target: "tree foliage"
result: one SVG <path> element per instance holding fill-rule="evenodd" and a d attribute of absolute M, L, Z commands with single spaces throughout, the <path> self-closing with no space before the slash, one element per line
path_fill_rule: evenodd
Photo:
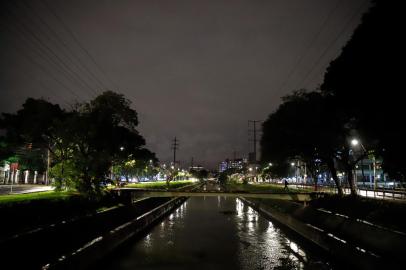
<path fill-rule="evenodd" d="M 353 171 L 357 163 L 371 153 L 382 157 L 385 171 L 397 179 L 404 180 L 406 175 L 405 162 L 406 138 L 406 129 L 403 124 L 402 94 L 399 88 L 402 84 L 398 62 L 404 50 L 399 40 L 399 33 L 402 32 L 400 21 L 400 4 L 392 1 L 378 0 L 364 16 L 361 23 L 342 52 L 328 67 L 320 91 L 310 92 L 299 91 L 285 98 L 279 108 L 271 114 L 263 126 L 263 135 L 261 141 L 263 163 L 271 162 L 277 165 L 286 164 L 288 160 L 299 159 L 306 163 L 315 179 L 318 166 L 322 165 L 328 168 L 338 187 L 337 170 L 345 170 L 352 194 L 356 194 Z M 349 146 L 352 137 L 360 138 L 367 151 L 357 151 Z M 271 170 L 279 167 L 275 165 Z"/>
<path fill-rule="evenodd" d="M 351 39 L 343 49 L 339 57 L 332 62 L 328 68 L 321 88 L 323 92 L 333 95 L 341 108 L 341 112 L 349 119 L 354 119 L 359 133 L 364 145 L 369 149 L 374 149 L 378 155 L 383 156 L 383 165 L 386 171 L 393 177 L 405 180 L 406 174 L 406 158 L 404 154 L 406 150 L 406 129 L 403 124 L 403 93 L 400 89 L 404 84 L 402 74 L 401 75 L 404 56 L 404 43 L 400 41 L 400 34 L 403 30 L 401 13 L 403 9 L 400 2 L 392 1 L 376 0 L 369 12 L 364 15 L 361 24 L 355 31 Z"/>
<path fill-rule="evenodd" d="M 131 108 L 131 103 L 123 95 L 110 91 L 106 91 L 89 102 L 79 103 L 70 111 L 62 110 L 59 106 L 44 100 L 30 98 L 23 104 L 23 108 L 15 114 L 3 114 L 1 121 L 1 127 L 6 130 L 5 141 L 17 147 L 22 144 L 30 143 L 39 147 L 47 147 L 52 154 L 52 167 L 51 174 L 55 177 L 57 188 L 68 187 L 73 187 L 79 191 L 90 196 L 98 195 L 101 190 L 100 182 L 107 178 L 111 172 L 112 164 L 128 169 L 125 164 L 133 159 L 137 164 L 144 164 L 151 160 L 156 161 L 155 155 L 151 152 L 144 148 L 145 140 L 136 129 L 138 123 L 137 112 Z"/>

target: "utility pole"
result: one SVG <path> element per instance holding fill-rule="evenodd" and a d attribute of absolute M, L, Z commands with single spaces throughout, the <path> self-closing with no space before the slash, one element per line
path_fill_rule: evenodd
<path fill-rule="evenodd" d="M 253 169 L 254 169 L 254 176 L 253 180 L 256 182 L 258 180 L 257 178 L 257 174 L 258 166 L 255 164 L 257 164 L 257 132 L 261 130 L 258 130 L 257 127 L 257 123 L 258 123 L 262 122 L 258 120 L 248 120 L 248 133 L 250 137 L 251 131 L 253 134 L 253 139 L 248 141 L 253 142 L 253 152 L 250 158 L 250 153 L 249 155 L 250 164 L 251 162 L 255 165 Z M 251 125 L 252 123 L 252 127 Z"/>
<path fill-rule="evenodd" d="M 250 136 L 251 131 L 253 134 L 253 138 L 248 141 L 253 142 L 253 160 L 256 165 L 257 161 L 257 132 L 261 130 L 258 130 L 257 127 L 257 123 L 258 123 L 262 122 L 258 120 L 248 120 L 248 131 Z M 251 125 L 250 127 L 251 123 L 252 124 L 252 128 L 251 129 Z"/>
<path fill-rule="evenodd" d="M 45 184 L 48 185 L 49 185 L 49 177 L 50 161 L 50 151 L 48 146 L 47 151 L 47 162 L 46 177 Z"/>
<path fill-rule="evenodd" d="M 193 169 L 194 163 L 194 159 L 192 156 L 191 161 L 191 169 Z"/>
<path fill-rule="evenodd" d="M 176 167 L 176 152 L 178 149 L 179 145 L 178 141 L 179 142 L 176 137 L 175 137 L 172 144 L 173 156 L 173 166 Z"/>

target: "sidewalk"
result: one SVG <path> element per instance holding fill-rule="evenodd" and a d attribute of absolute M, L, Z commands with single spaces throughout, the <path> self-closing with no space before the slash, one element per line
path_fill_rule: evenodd
<path fill-rule="evenodd" d="M 12 185 L 6 184 L 8 185 L 0 185 L 0 195 L 13 194 L 22 194 L 36 192 L 47 191 L 52 190 L 55 188 L 51 186 L 42 185 L 38 184 L 39 185 L 23 184 Z"/>

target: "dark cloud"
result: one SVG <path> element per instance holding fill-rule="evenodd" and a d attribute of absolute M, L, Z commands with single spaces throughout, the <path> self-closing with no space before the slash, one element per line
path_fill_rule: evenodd
<path fill-rule="evenodd" d="M 170 146 L 172 137 L 177 136 L 180 140 L 179 158 L 187 163 L 193 155 L 197 162 L 211 166 L 223 158 L 232 157 L 234 150 L 245 157 L 249 150 L 247 126 L 247 120 L 252 119 L 262 120 L 279 105 L 281 97 L 298 88 L 315 89 L 321 81 L 324 70 L 330 60 L 337 55 L 359 21 L 360 14 L 348 22 L 363 1 L 359 0 L 316 0 L 232 1 L 222 0 L 188 1 L 116 1 L 78 1 L 48 1 L 94 58 L 104 71 L 99 70 L 45 6 L 42 1 L 28 1 L 33 10 L 26 12 L 24 4 L 8 3 L 3 11 L 1 42 L 1 73 L 0 77 L 1 111 L 15 111 L 27 96 L 45 97 L 54 102 L 71 102 L 75 97 L 50 77 L 51 72 L 63 83 L 70 86 L 81 100 L 88 99 L 92 92 L 84 87 L 80 88 L 53 67 L 47 73 L 31 62 L 21 50 L 47 67 L 52 66 L 38 54 L 32 40 L 18 32 L 18 21 L 26 22 L 29 31 L 33 32 L 59 55 L 61 50 L 55 41 L 49 40 L 42 33 L 46 27 L 41 24 L 35 13 L 51 26 L 54 30 L 101 81 L 106 87 L 119 90 L 132 100 L 140 116 L 140 131 L 146 137 L 149 147 L 156 152 L 161 160 L 168 161 L 171 157 Z M 326 48 L 331 49 L 303 83 L 303 79 Z M 83 72 L 77 72 L 95 89 L 98 83 Z M 334 11 L 317 39 L 313 39 L 332 10 Z M 343 33 L 330 48 L 330 44 L 346 27 Z M 299 66 L 292 69 L 302 56 L 305 55 Z M 76 69 L 65 57 L 61 55 L 68 65 Z M 31 16 L 38 24 L 28 23 Z M 289 81 L 285 82 L 292 70 Z"/>

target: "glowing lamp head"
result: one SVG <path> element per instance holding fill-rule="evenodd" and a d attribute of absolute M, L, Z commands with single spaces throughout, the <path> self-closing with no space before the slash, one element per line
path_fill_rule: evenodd
<path fill-rule="evenodd" d="M 351 145 L 356 146 L 360 143 L 359 142 L 357 139 L 352 139 L 351 141 Z"/>

